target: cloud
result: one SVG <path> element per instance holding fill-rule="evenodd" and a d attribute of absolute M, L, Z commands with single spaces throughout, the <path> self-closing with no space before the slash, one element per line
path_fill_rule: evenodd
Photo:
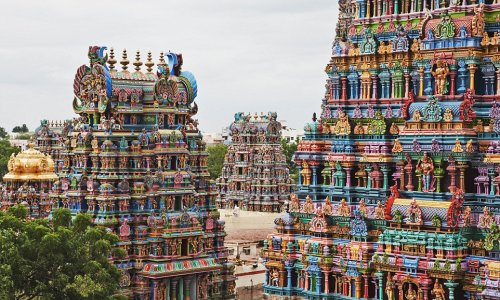
<path fill-rule="evenodd" d="M 280 0 L 142 1 L 39 1 L 29 0 L 4 3 L 0 12 L 0 63 L 2 71 L 0 75 L 0 97 L 1 125 L 9 129 L 24 122 L 32 128 L 38 125 L 41 119 L 63 119 L 72 117 L 72 83 L 76 69 L 87 62 L 86 53 L 89 45 L 97 44 L 115 48 L 117 55 L 121 56 L 121 49 L 127 48 L 130 61 L 137 49 L 141 50 L 144 59 L 146 52 L 151 50 L 156 62 L 160 51 L 170 50 L 183 53 L 185 69 L 194 73 L 200 86 L 198 95 L 200 129 L 207 132 L 219 130 L 230 123 L 235 111 L 258 112 L 277 111 L 280 119 L 286 119 L 292 127 L 301 128 L 319 108 L 324 92 L 324 67 L 329 60 L 337 13 L 337 3 L 330 0 Z"/>

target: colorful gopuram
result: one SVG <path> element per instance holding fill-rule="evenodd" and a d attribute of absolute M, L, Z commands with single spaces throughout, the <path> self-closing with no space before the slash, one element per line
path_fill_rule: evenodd
<path fill-rule="evenodd" d="M 48 217 L 51 211 L 51 202 L 49 196 L 49 192 L 52 188 L 52 184 L 58 180 L 58 177 L 54 171 L 54 162 L 50 155 L 45 154 L 35 149 L 35 143 L 29 142 L 26 150 L 16 155 L 12 154 L 8 162 L 8 172 L 3 178 L 3 183 L 0 183 L 0 210 L 3 211 L 14 205 L 19 204 L 25 205 L 31 218 L 43 218 Z"/>
<path fill-rule="evenodd" d="M 308 299 L 385 299 L 393 300 L 462 299 L 500 299 L 500 229 L 500 108 L 496 101 L 500 99 L 500 53 L 499 49 L 500 5 L 493 1 L 455 0 L 424 1 L 418 0 L 341 0 L 339 16 L 330 60 L 326 67 L 327 80 L 325 96 L 321 104 L 321 114 L 305 126 L 305 136 L 293 158 L 301 170 L 297 192 L 291 196 L 287 212 L 275 221 L 277 231 L 265 241 L 262 253 L 267 269 L 264 290 L 270 299 L 301 297 Z"/>
<path fill-rule="evenodd" d="M 91 63 L 79 67 L 75 75 L 73 109 L 79 116 L 71 121 L 43 121 L 37 132 L 38 148 L 54 156 L 59 179 L 52 187 L 50 195 L 53 208 L 60 207 L 68 208 L 74 213 L 91 213 L 94 222 L 117 234 L 120 240 L 117 246 L 125 250 L 126 257 L 111 257 L 122 273 L 120 293 L 132 299 L 234 299 L 235 281 L 232 264 L 227 262 L 227 253 L 224 243 L 224 222 L 220 220 L 215 201 L 217 192 L 214 182 L 209 180 L 205 147 L 195 118 L 198 108 L 194 100 L 197 94 L 196 80 L 191 73 L 182 70 L 183 58 L 181 54 L 168 53 L 160 55 L 157 72 L 153 73 L 154 62 L 149 52 L 144 64 L 138 51 L 131 63 L 124 49 L 120 62 L 121 70 L 117 70 L 117 61 L 113 50 L 104 56 L 105 47 L 92 46 L 87 53 Z M 143 64 L 147 70 L 140 70 Z"/>
<path fill-rule="evenodd" d="M 281 123 L 277 121 L 277 113 L 271 112 L 266 115 L 246 114 L 240 112 L 235 114 L 235 119 L 229 128 L 232 142 L 225 156 L 221 177 L 216 182 L 219 193 L 216 201 L 219 208 L 233 208 L 238 207 L 244 210 L 270 212 L 279 212 L 283 204 L 289 197 L 291 191 L 294 186 L 292 180 L 289 176 L 289 171 L 281 143 Z"/>

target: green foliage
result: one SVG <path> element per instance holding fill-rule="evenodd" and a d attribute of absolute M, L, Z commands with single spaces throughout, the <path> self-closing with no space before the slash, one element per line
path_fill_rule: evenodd
<path fill-rule="evenodd" d="M 451 271 L 451 264 L 449 260 L 447 259 L 446 259 L 443 267 L 444 271 L 449 272 Z"/>
<path fill-rule="evenodd" d="M 15 136 L 16 139 L 21 140 L 29 140 L 33 138 L 33 135 L 29 133 L 20 133 Z"/>
<path fill-rule="evenodd" d="M 298 146 L 297 140 L 292 143 L 288 143 L 285 138 L 281 140 L 281 145 L 283 149 L 283 152 L 286 158 L 286 162 L 289 169 L 289 173 L 291 178 L 295 181 L 297 181 L 298 177 L 298 170 L 296 165 L 292 160 L 294 154 L 297 150 Z"/>
<path fill-rule="evenodd" d="M 498 225 L 497 225 L 495 221 L 490 228 L 486 236 L 484 244 L 484 248 L 488 251 L 491 251 L 495 249 L 495 250 L 500 248 L 500 229 Z"/>
<path fill-rule="evenodd" d="M 434 262 L 433 269 L 435 271 L 440 271 L 441 269 L 441 264 L 439 260 L 437 260 Z"/>
<path fill-rule="evenodd" d="M 0 140 L 0 177 L 2 177 L 8 172 L 7 165 L 11 155 L 13 153 L 17 154 L 20 151 L 18 147 L 12 146 L 8 140 Z"/>
<path fill-rule="evenodd" d="M 462 258 L 458 258 L 455 262 L 455 271 L 458 272 L 462 271 L 461 265 L 462 261 Z"/>
<path fill-rule="evenodd" d="M 212 145 L 207 148 L 208 154 L 209 154 L 207 164 L 209 173 L 212 179 L 215 179 L 221 176 L 222 169 L 224 161 L 225 154 L 227 153 L 227 146 L 223 144 L 215 144 L 217 145 Z"/>
<path fill-rule="evenodd" d="M 29 130 L 27 126 L 26 125 L 26 124 L 21 125 L 23 126 L 15 126 L 12 131 L 14 133 L 25 133 L 29 132 Z"/>
<path fill-rule="evenodd" d="M 6 128 L 0 127 L 0 138 L 2 139 L 6 139 L 8 138 L 8 134 L 5 129 Z"/>
<path fill-rule="evenodd" d="M 114 243 L 118 240 L 116 236 L 107 232 L 105 228 L 93 226 L 88 215 L 78 215 L 72 223 L 71 216 L 68 209 L 58 209 L 54 211 L 53 218 L 54 227 L 45 220 L 26 220 L 26 208 L 20 206 L 12 207 L 7 213 L 0 213 L 0 299 L 122 299 L 111 295 L 117 290 L 120 277 L 120 271 L 109 262 Z"/>

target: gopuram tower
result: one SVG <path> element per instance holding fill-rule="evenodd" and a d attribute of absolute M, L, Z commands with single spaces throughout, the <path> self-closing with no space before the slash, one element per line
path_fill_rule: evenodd
<path fill-rule="evenodd" d="M 105 47 L 91 46 L 88 53 L 90 64 L 81 66 L 75 74 L 73 109 L 79 116 L 71 121 L 43 121 L 37 132 L 39 148 L 54 155 L 59 180 L 52 185 L 51 199 L 53 208 L 60 207 L 68 208 L 74 213 L 89 213 L 96 224 L 106 227 L 119 236 L 118 246 L 126 252 L 125 258 L 111 257 L 122 273 L 120 293 L 134 299 L 233 299 L 235 286 L 232 265 L 226 261 L 224 222 L 220 221 L 215 202 L 216 194 L 215 184 L 210 181 L 206 165 L 207 155 L 197 121 L 193 119 L 199 109 L 194 101 L 197 94 L 196 80 L 191 73 L 182 70 L 183 58 L 181 54 L 162 53 L 157 64 L 158 71 L 153 73 L 154 63 L 150 52 L 144 63 L 138 50 L 131 62 L 125 49 L 120 60 L 121 70 L 116 66 L 118 62 L 112 49 L 104 56 Z M 145 73 L 140 69 L 143 64 L 147 67 Z"/>
<path fill-rule="evenodd" d="M 289 176 L 289 171 L 281 143 L 281 123 L 276 120 L 278 115 L 273 111 L 265 115 L 247 115 L 241 112 L 235 114 L 235 120 L 229 128 L 232 141 L 225 156 L 221 177 L 217 179 L 217 184 L 219 195 L 216 201 L 219 208 L 233 208 L 238 207 L 244 210 L 270 212 L 279 212 L 284 202 L 288 199 L 294 183 Z"/>
<path fill-rule="evenodd" d="M 326 66 L 326 91 L 321 103 L 321 114 L 305 126 L 305 136 L 293 158 L 301 170 L 296 193 L 291 197 L 287 213 L 275 220 L 277 232 L 265 240 L 263 254 L 267 269 L 264 290 L 270 299 L 297 296 L 313 299 L 410 299 L 499 299 L 500 265 L 500 118 L 500 53 L 499 49 L 500 5 L 493 1 L 359 0 L 341 2 L 331 59 Z"/>

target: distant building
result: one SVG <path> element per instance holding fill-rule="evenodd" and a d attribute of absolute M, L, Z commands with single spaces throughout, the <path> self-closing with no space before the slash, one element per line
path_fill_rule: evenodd
<path fill-rule="evenodd" d="M 282 135 L 282 139 L 285 139 L 288 143 L 292 143 L 297 142 L 302 139 L 304 133 L 303 130 L 300 130 L 289 127 L 286 120 L 281 120 L 280 122 L 282 126 L 282 130 L 281 131 Z"/>

